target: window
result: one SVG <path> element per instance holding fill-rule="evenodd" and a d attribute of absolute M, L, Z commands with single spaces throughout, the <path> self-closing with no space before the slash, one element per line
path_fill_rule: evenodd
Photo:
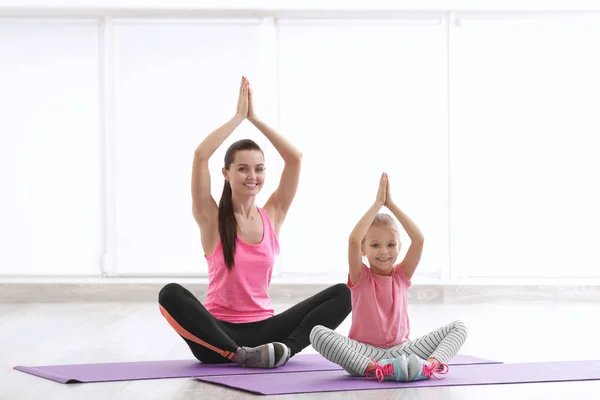
<path fill-rule="evenodd" d="M 279 21 L 279 47 L 281 132 L 305 153 L 299 192 L 282 231 L 282 269 L 285 274 L 344 277 L 347 272 L 347 245 L 350 232 L 375 199 L 381 173 L 385 170 L 389 175 L 393 199 L 422 229 L 427 239 L 426 250 L 417 273 L 438 275 L 448 262 L 447 112 L 446 77 L 446 29 L 439 19 L 420 20 L 342 21 L 327 20 L 303 21 L 286 19 Z M 401 241 L 408 244 L 408 237 L 402 232 Z"/>
<path fill-rule="evenodd" d="M 114 25 L 115 99 L 115 166 L 117 251 L 115 269 L 120 275 L 197 274 L 207 271 L 200 241 L 200 234 L 191 212 L 190 178 L 194 150 L 207 135 L 235 115 L 241 75 L 248 75 L 260 98 L 269 98 L 271 88 L 263 83 L 272 78 L 262 66 L 267 60 L 263 43 L 264 29 L 259 20 L 238 21 L 196 20 L 136 20 L 116 19 Z M 213 192 L 216 201 L 220 198 L 223 182 L 221 171 L 226 148 L 236 140 L 248 137 L 263 145 L 263 138 L 247 121 L 215 152 L 210 164 Z"/>
<path fill-rule="evenodd" d="M 0 107 L 3 111 L 0 121 L 0 179 L 3 185 L 0 201 L 0 236 L 3 259 L 0 265 L 0 274 L 39 275 L 99 275 L 102 252 L 102 210 L 98 118 L 99 103 L 97 26 L 95 20 L 0 19 Z"/>
<path fill-rule="evenodd" d="M 538 19 L 485 19 L 465 18 L 451 31 L 451 133 L 450 137 L 452 272 L 457 276 L 480 277 L 571 277 L 600 276 L 597 244 L 600 239 L 599 140 L 600 118 L 597 111 L 600 107 L 600 56 L 596 50 L 600 27 L 597 17 L 552 16 Z"/>

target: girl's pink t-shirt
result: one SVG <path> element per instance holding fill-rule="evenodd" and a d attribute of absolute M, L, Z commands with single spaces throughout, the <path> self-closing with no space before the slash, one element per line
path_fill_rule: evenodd
<path fill-rule="evenodd" d="M 348 277 L 348 285 L 351 289 L 352 305 L 352 322 L 348 338 L 364 343 L 383 348 L 387 348 L 409 341 L 410 328 L 407 309 L 407 294 L 411 283 L 402 269 L 397 265 L 393 266 L 391 277 L 374 274 L 364 263 L 358 280 L 353 286 Z"/>

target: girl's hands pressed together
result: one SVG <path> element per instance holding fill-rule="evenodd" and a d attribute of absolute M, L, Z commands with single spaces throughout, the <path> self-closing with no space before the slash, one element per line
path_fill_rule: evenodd
<path fill-rule="evenodd" d="M 389 208 L 394 204 L 391 196 L 390 185 L 388 177 L 386 173 L 386 189 L 384 207 L 385 205 L 388 209 Z"/>
<path fill-rule="evenodd" d="M 387 188 L 387 174 L 384 172 L 381 177 L 377 195 L 376 200 L 376 204 L 380 206 L 380 207 L 386 204 Z"/>

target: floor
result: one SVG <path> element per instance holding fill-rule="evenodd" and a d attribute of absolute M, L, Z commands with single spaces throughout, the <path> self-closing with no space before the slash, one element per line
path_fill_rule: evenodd
<path fill-rule="evenodd" d="M 156 304 L 147 302 L 98 303 L 0 304 L 0 400 L 58 399 L 172 399 L 250 399 L 258 396 L 199 382 L 192 379 L 180 379 L 64 385 L 11 370 L 14 365 L 35 365 L 178 359 L 192 358 L 186 346 L 161 317 Z M 409 307 L 413 337 L 455 319 L 462 319 L 470 328 L 470 336 L 461 353 L 512 362 L 600 359 L 595 321 L 600 313 L 600 303 L 571 303 L 536 304 L 417 304 Z M 287 399 L 404 399 L 529 399 L 533 398 L 560 399 L 600 393 L 600 381 L 581 382 L 427 388 L 327 393 L 268 397 Z M 343 333 L 349 332 L 349 317 L 338 330 Z M 277 313 L 287 308 L 290 304 L 275 304 Z"/>

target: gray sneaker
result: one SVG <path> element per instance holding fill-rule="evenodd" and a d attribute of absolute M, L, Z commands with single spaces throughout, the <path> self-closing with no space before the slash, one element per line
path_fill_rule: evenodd
<path fill-rule="evenodd" d="M 252 348 L 244 347 L 239 348 L 236 354 L 238 361 L 243 367 L 256 368 L 274 368 L 285 365 L 290 357 L 291 351 L 284 343 L 274 342 Z"/>

